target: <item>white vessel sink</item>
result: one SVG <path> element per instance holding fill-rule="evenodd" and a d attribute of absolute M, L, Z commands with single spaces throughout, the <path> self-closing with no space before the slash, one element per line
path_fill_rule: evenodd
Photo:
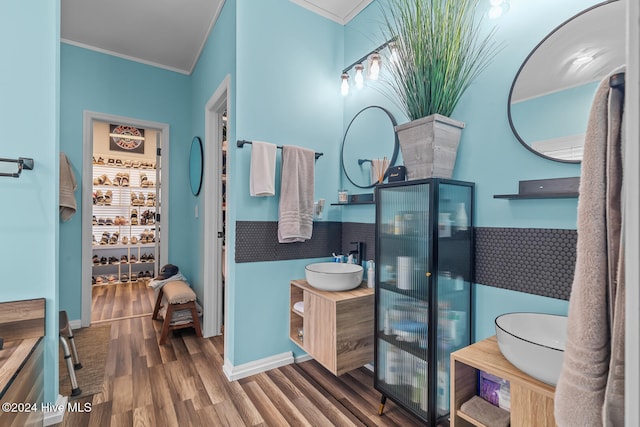
<path fill-rule="evenodd" d="M 310 264 L 305 267 L 305 276 L 308 283 L 312 286 L 320 290 L 331 291 L 344 291 L 353 289 L 361 285 L 363 277 L 363 267 L 356 264 L 351 264 L 328 262 L 323 263 L 318 263 Z"/>
<path fill-rule="evenodd" d="M 495 324 L 497 339 L 500 350 L 506 359 L 522 371 L 543 382 L 555 386 L 558 380 L 562 365 L 565 346 L 567 323 L 567 316 L 538 313 L 522 313 L 504 314 L 495 318 Z"/>

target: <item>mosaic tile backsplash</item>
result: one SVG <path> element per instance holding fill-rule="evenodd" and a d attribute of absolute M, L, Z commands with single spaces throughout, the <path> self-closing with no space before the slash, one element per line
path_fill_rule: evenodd
<path fill-rule="evenodd" d="M 569 300 L 576 259 L 577 230 L 520 228 L 476 227 L 475 232 L 475 283 L 559 299 Z M 281 244 L 277 243 L 277 222 L 238 221 L 236 225 L 236 244 L 235 261 L 239 263 L 249 262 L 328 257 L 334 252 L 345 254 L 356 246 L 350 242 L 361 241 L 365 243 L 365 259 L 372 259 L 375 255 L 375 224 L 365 223 L 315 222 L 312 240 L 303 243 Z"/>

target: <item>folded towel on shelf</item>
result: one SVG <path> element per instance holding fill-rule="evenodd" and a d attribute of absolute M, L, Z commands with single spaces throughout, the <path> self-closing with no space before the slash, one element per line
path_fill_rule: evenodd
<path fill-rule="evenodd" d="M 191 323 L 193 319 L 190 309 L 184 309 L 180 310 L 175 310 L 172 315 L 172 318 L 169 325 L 173 326 Z M 166 317 L 166 313 L 168 305 L 163 297 L 162 305 L 163 304 L 158 313 L 160 319 L 164 319 Z M 202 308 L 197 301 L 195 303 L 198 316 L 202 316 Z"/>
<path fill-rule="evenodd" d="M 479 421 L 483 425 L 489 427 L 508 427 L 510 424 L 510 413 L 505 410 L 493 405 L 485 400 L 478 396 L 474 396 L 468 401 L 462 404 L 461 409 L 462 412 L 475 420 Z"/>
<path fill-rule="evenodd" d="M 275 192 L 276 151 L 277 147 L 275 144 L 257 141 L 253 141 L 252 144 L 250 174 L 250 196 L 273 196 Z"/>
<path fill-rule="evenodd" d="M 68 221 L 76 211 L 77 207 L 74 193 L 77 188 L 77 183 L 70 163 L 66 155 L 62 152 L 60 152 L 59 185 L 59 208 L 60 216 L 63 222 Z"/>
<path fill-rule="evenodd" d="M 282 153 L 281 191 L 279 206 L 278 239 L 279 243 L 304 242 L 312 237 L 314 198 L 314 181 L 315 151 L 304 148 L 293 146 L 283 146 Z"/>
<path fill-rule="evenodd" d="M 173 281 L 183 281 L 187 283 L 188 283 L 186 277 L 179 272 L 178 273 L 166 279 L 161 279 L 155 278 L 150 281 L 147 285 L 148 287 L 152 288 L 157 291 L 158 290 L 167 283 Z"/>

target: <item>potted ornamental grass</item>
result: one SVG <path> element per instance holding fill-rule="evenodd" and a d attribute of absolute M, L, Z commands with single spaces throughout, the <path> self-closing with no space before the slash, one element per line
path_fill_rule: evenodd
<path fill-rule="evenodd" d="M 460 138 L 464 123 L 450 118 L 461 97 L 472 82 L 488 65 L 500 48 L 494 41 L 495 29 L 481 35 L 481 19 L 476 12 L 479 0 L 389 0 L 382 8 L 383 22 L 383 31 L 395 48 L 394 58 L 388 63 L 386 76 L 381 76 L 385 94 L 402 109 L 410 121 L 396 127 L 408 179 L 435 177 L 451 178 Z"/>

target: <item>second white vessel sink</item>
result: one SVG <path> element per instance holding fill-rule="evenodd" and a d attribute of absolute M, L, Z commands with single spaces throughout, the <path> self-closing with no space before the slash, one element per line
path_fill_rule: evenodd
<path fill-rule="evenodd" d="M 331 291 L 344 291 L 353 289 L 361 285 L 363 277 L 363 267 L 356 264 L 351 264 L 328 262 L 318 263 L 310 264 L 305 267 L 305 278 L 310 285 L 320 290 Z"/>
<path fill-rule="evenodd" d="M 567 317 L 558 315 L 520 312 L 504 314 L 496 318 L 495 323 L 497 339 L 500 350 L 506 359 L 522 371 L 543 382 L 555 386 L 558 380 L 562 365 L 566 339 L 567 323 Z"/>

